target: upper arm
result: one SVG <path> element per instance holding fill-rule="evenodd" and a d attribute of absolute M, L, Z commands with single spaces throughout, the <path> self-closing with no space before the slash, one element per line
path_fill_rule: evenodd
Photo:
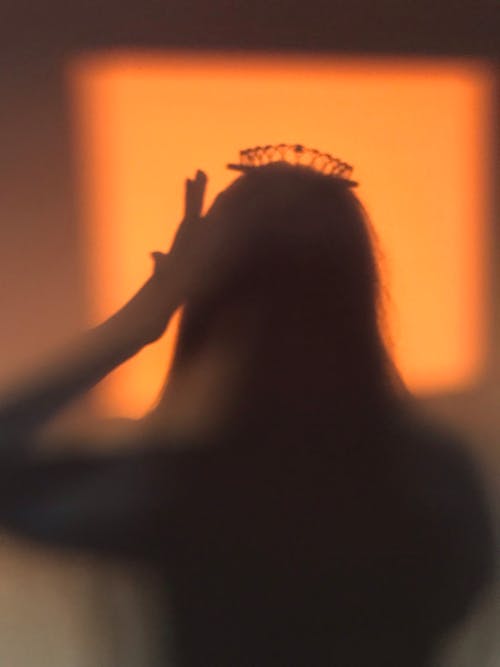
<path fill-rule="evenodd" d="M 164 460 L 147 454 L 131 454 L 104 458 L 79 456 L 44 460 L 29 460 L 3 463 L 0 475 L 0 524 L 17 533 L 59 546 L 68 546 L 127 556 L 152 556 L 163 547 L 168 538 L 168 518 L 174 499 L 174 487 L 177 483 L 174 466 L 168 466 Z"/>

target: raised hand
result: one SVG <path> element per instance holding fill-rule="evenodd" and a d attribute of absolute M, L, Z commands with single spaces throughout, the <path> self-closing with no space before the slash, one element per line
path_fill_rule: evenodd
<path fill-rule="evenodd" d="M 169 252 L 165 253 L 158 251 L 151 253 L 154 264 L 153 275 L 134 296 L 115 316 L 128 339 L 138 347 L 154 342 L 163 334 L 173 313 L 180 306 L 188 299 L 199 284 L 201 271 L 200 266 L 204 256 L 208 234 L 208 226 L 201 216 L 204 195 L 207 178 L 203 172 L 198 171 L 194 179 L 186 179 L 184 206 L 184 215 Z"/>
<path fill-rule="evenodd" d="M 164 253 L 157 251 L 152 253 L 155 275 L 161 276 L 168 273 L 169 279 L 172 279 L 172 273 L 175 272 L 175 278 L 174 282 L 179 289 L 179 301 L 183 302 L 189 295 L 190 289 L 197 280 L 199 275 L 199 264 L 201 263 L 207 240 L 208 231 L 206 223 L 202 217 L 203 202 L 207 178 L 204 172 L 198 170 L 194 179 L 187 179 L 185 186 L 184 216 L 180 224 L 169 253 Z"/>

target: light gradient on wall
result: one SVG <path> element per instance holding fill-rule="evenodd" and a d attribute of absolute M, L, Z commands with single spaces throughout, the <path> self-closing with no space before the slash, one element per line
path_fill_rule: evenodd
<path fill-rule="evenodd" d="M 239 148 L 277 142 L 300 143 L 329 152 L 355 165 L 355 177 L 361 184 L 358 190 L 379 235 L 384 256 L 384 279 L 390 294 L 389 321 L 396 359 L 411 389 L 417 392 L 444 391 L 472 383 L 478 375 L 483 361 L 487 311 L 485 299 L 488 181 L 488 117 L 492 83 L 488 70 L 475 62 L 429 59 L 351 59 L 321 56 L 118 52 L 81 57 L 69 66 L 69 84 L 88 271 L 89 322 L 95 323 L 108 316 L 129 298 L 151 271 L 150 250 L 167 248 L 182 214 L 183 180 L 200 167 L 209 174 L 207 203 L 236 176 L 224 164 L 237 160 Z M 175 333 L 173 326 L 162 341 L 148 348 L 105 381 L 100 395 L 105 412 L 138 416 L 153 403 L 166 375 Z"/>

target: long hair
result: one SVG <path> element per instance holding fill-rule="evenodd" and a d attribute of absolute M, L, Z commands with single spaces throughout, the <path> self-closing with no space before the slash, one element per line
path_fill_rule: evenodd
<path fill-rule="evenodd" d="M 210 224 L 227 226 L 226 262 L 203 296 L 186 304 L 181 321 L 172 372 L 181 371 L 186 360 L 190 359 L 209 336 L 241 338 L 249 351 L 249 362 L 239 384 L 241 409 L 253 413 L 267 409 L 275 413 L 279 408 L 291 414 L 314 413 L 315 419 L 333 411 L 340 405 L 363 408 L 401 393 L 403 385 L 386 347 L 382 290 L 377 259 L 376 237 L 362 205 L 351 189 L 339 180 L 305 167 L 281 163 L 273 163 L 244 174 L 219 196 L 207 215 Z"/>
<path fill-rule="evenodd" d="M 412 404 L 385 345 L 382 288 L 378 266 L 376 238 L 360 201 L 346 184 L 306 168 L 277 163 L 256 169 L 239 178 L 218 198 L 207 214 L 207 224 L 220 225 L 227 245 L 217 274 L 203 294 L 185 305 L 172 371 L 181 373 L 209 340 L 221 349 L 240 342 L 247 355 L 237 386 L 226 389 L 235 396 L 233 414 L 229 416 L 227 449 L 199 494 L 208 505 L 214 497 L 214 517 L 229 513 L 233 518 L 222 523 L 225 532 L 237 525 L 239 545 L 246 534 L 287 553 L 279 564 L 305 562 L 304 571 L 297 567 L 307 594 L 298 614 L 300 631 L 287 636 L 286 650 L 293 651 L 309 624 L 312 613 L 321 618 L 307 651 L 338 652 L 340 663 L 358 655 L 358 664 L 423 664 L 438 638 L 461 618 L 487 577 L 489 557 L 485 514 L 469 460 L 443 435 L 410 418 Z M 298 591 L 287 584 L 275 600 L 296 609 Z M 328 573 L 312 597 L 310 571 L 316 571 L 320 562 Z M 259 622 L 272 607 L 258 607 Z M 272 615 L 271 625 L 280 622 L 280 613 Z"/>

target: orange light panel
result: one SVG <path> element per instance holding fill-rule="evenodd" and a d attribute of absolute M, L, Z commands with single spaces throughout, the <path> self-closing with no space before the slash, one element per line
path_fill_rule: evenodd
<path fill-rule="evenodd" d="M 488 117 L 492 85 L 490 72 L 480 63 L 453 60 L 379 59 L 274 55 L 162 53 L 119 53 L 81 57 L 68 68 L 75 130 L 87 257 L 91 323 L 102 320 L 123 304 L 151 273 L 150 250 L 168 248 L 181 216 L 184 179 L 200 167 L 210 175 L 206 204 L 236 176 L 224 164 L 237 160 L 239 148 L 270 143 L 300 143 L 329 152 L 355 165 L 355 177 L 361 184 L 358 191 L 378 232 L 384 256 L 384 278 L 391 296 L 389 319 L 397 362 L 412 390 L 419 392 L 446 390 L 473 382 L 481 367 L 485 329 L 485 256 L 488 189 Z M 166 376 L 175 333 L 172 326 L 164 340 L 146 349 L 105 381 L 101 394 L 103 411 L 138 416 L 152 405 Z"/>

